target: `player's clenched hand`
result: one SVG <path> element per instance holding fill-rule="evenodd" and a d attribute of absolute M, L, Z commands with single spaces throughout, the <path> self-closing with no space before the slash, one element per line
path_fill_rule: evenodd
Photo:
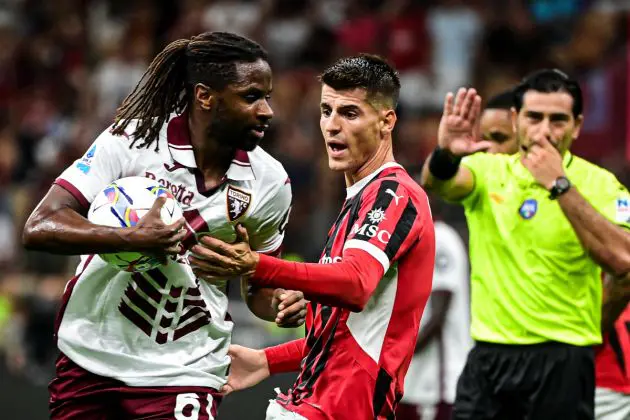
<path fill-rule="evenodd" d="M 277 312 L 275 323 L 280 327 L 289 328 L 301 326 L 304 322 L 306 317 L 308 301 L 304 299 L 303 293 L 299 291 L 294 291 L 282 289 L 274 289 L 274 293 L 272 299 L 272 306 Z"/>
<path fill-rule="evenodd" d="M 165 224 L 161 218 L 161 210 L 166 200 L 164 197 L 158 197 L 149 212 L 143 217 L 138 222 L 135 226 L 127 229 L 125 238 L 129 245 L 129 250 L 148 253 L 159 256 L 165 260 L 167 255 L 179 254 L 181 245 L 179 244 L 187 234 L 185 227 L 186 220 L 183 218 L 169 225 Z"/>
<path fill-rule="evenodd" d="M 231 359 L 231 364 L 227 383 L 222 387 L 221 392 L 224 395 L 254 386 L 271 375 L 264 350 L 257 350 L 235 345 L 229 345 L 228 354 Z"/>
<path fill-rule="evenodd" d="M 444 108 L 438 131 L 438 145 L 443 149 L 447 149 L 453 156 L 464 156 L 472 154 L 476 152 L 488 149 L 492 144 L 490 141 L 479 141 L 479 136 L 478 132 L 481 103 L 481 98 L 477 93 L 475 89 L 470 89 L 460 88 L 455 97 L 450 91 L 446 96 L 444 104 Z"/>
<path fill-rule="evenodd" d="M 548 190 L 552 188 L 554 183 L 559 177 L 564 176 L 564 171 L 562 157 L 560 153 L 552 144 L 548 138 L 542 135 L 534 135 L 530 141 L 525 153 L 521 153 L 521 162 L 527 168 L 534 178 L 540 185 Z"/>
<path fill-rule="evenodd" d="M 229 244 L 218 239 L 209 236 L 205 236 L 200 239 L 198 244 L 191 248 L 192 254 L 189 258 L 193 270 L 198 277 L 205 280 L 211 281 L 218 278 L 223 279 L 227 277 L 249 276 L 253 274 L 260 258 L 257 253 L 251 250 L 247 230 L 241 225 L 236 226 L 236 240 L 233 244 Z"/>

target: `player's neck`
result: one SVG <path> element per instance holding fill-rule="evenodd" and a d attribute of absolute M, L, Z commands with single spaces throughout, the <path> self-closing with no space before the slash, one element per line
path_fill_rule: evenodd
<path fill-rule="evenodd" d="M 345 176 L 347 188 L 351 186 L 373 173 L 386 163 L 395 161 L 393 154 L 392 145 L 391 141 L 382 143 L 382 146 L 374 153 L 370 159 L 355 172 L 346 172 Z"/>
<path fill-rule="evenodd" d="M 207 187 L 220 183 L 231 164 L 236 152 L 234 148 L 224 144 L 211 137 L 208 136 L 209 128 L 206 124 L 190 115 L 188 122 L 191 142 L 197 167 L 202 173 Z"/>

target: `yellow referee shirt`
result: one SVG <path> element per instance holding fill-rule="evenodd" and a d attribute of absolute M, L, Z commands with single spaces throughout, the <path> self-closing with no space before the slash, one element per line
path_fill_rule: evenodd
<path fill-rule="evenodd" d="M 462 163 L 474 173 L 475 183 L 473 191 L 460 202 L 465 209 L 470 235 L 472 323 L 471 330 L 474 340 L 506 344 L 529 344 L 554 341 L 583 346 L 601 343 L 600 323 L 602 292 L 600 267 L 589 257 L 557 202 L 549 199 L 549 192 L 537 184 L 527 169 L 520 163 L 519 155 L 495 155 L 479 153 L 463 159 Z M 585 198 L 601 213 L 616 224 L 630 228 L 630 196 L 626 188 L 609 172 L 567 152 L 563 161 L 567 177 Z"/>

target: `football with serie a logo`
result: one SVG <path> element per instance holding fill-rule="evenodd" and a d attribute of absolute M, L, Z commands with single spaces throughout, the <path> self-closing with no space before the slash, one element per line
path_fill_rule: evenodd
<path fill-rule="evenodd" d="M 123 178 L 111 183 L 98 193 L 91 205 L 88 214 L 88 220 L 95 224 L 113 227 L 134 227 L 141 218 L 149 212 L 158 197 L 166 197 L 166 201 L 161 210 L 161 219 L 166 224 L 172 224 L 183 216 L 182 210 L 175 198 L 169 190 L 163 187 L 153 180 L 143 177 L 135 176 Z M 105 261 L 112 266 L 121 271 L 136 272 L 146 271 L 159 266 L 160 262 L 156 257 L 136 252 L 121 252 L 98 255 Z"/>

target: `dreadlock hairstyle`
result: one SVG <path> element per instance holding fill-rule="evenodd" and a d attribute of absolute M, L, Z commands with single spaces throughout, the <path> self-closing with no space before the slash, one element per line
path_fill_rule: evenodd
<path fill-rule="evenodd" d="M 134 118 L 138 121 L 130 147 L 149 148 L 155 141 L 155 151 L 159 151 L 159 143 L 157 139 L 160 129 L 172 112 L 182 112 L 193 99 L 193 88 L 195 84 L 202 83 L 214 90 L 219 91 L 237 80 L 236 63 L 254 62 L 260 59 L 267 61 L 267 53 L 260 45 L 248 39 L 235 34 L 223 32 L 207 32 L 188 39 L 180 39 L 169 44 L 154 59 L 140 81 L 118 109 L 111 132 L 117 135 L 125 135 L 125 129 Z"/>

